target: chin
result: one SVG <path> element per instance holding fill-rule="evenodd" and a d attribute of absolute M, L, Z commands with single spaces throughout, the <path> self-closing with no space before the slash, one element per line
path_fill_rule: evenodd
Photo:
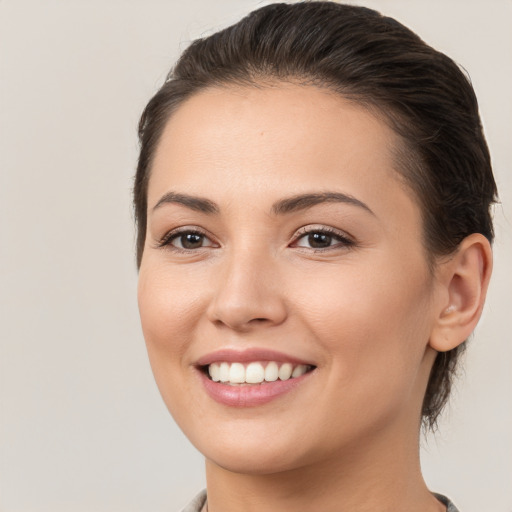
<path fill-rule="evenodd" d="M 289 471 L 305 465 L 309 462 L 292 450 L 288 450 L 284 453 L 280 450 L 272 446 L 268 446 L 263 449 L 261 445 L 257 446 L 248 446 L 246 442 L 243 451 L 236 452 L 232 449 L 223 451 L 219 450 L 211 450 L 203 452 L 207 460 L 229 472 L 250 475 L 267 475 Z"/>
<path fill-rule="evenodd" d="M 204 430 L 198 430 L 196 437 L 193 431 L 185 429 L 186 434 L 192 443 L 205 457 L 208 461 L 230 472 L 246 474 L 261 475 L 276 473 L 291 470 L 311 462 L 305 447 L 285 428 L 279 431 L 269 425 L 250 429 L 246 428 L 242 425 L 234 425 L 235 431 L 229 427 L 223 429 L 220 425 L 216 428 L 209 430 L 206 436 Z"/>

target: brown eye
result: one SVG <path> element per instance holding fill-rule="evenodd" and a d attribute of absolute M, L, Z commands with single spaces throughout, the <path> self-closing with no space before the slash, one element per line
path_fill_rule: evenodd
<path fill-rule="evenodd" d="M 193 233 L 185 234 L 177 238 L 180 242 L 182 248 L 189 249 L 195 249 L 201 247 L 203 243 L 204 236 L 199 234 Z"/>
<path fill-rule="evenodd" d="M 324 233 L 318 232 L 310 233 L 307 238 L 309 245 L 313 248 L 324 248 L 328 247 L 332 245 L 332 236 Z"/>
<path fill-rule="evenodd" d="M 189 250 L 194 250 L 199 249 L 205 247 L 210 247 L 214 245 L 212 242 L 207 236 L 200 232 L 190 231 L 185 231 L 183 232 L 175 233 L 169 240 L 165 245 L 169 245 L 178 249 Z"/>
<path fill-rule="evenodd" d="M 337 231 L 335 232 L 330 229 L 312 229 L 312 230 L 304 232 L 301 236 L 297 238 L 293 245 L 295 247 L 307 248 L 317 250 L 336 248 L 349 247 L 354 245 L 353 241 Z"/>

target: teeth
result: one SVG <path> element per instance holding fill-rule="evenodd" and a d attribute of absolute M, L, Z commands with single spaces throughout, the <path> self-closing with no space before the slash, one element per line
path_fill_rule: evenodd
<path fill-rule="evenodd" d="M 245 381 L 252 384 L 261 383 L 265 378 L 265 371 L 263 367 L 260 363 L 254 362 L 248 365 L 246 369 L 246 376 Z"/>
<path fill-rule="evenodd" d="M 246 382 L 245 381 L 245 369 L 242 363 L 233 363 L 230 368 L 229 371 L 229 382 L 232 383 L 238 384 Z"/>
<path fill-rule="evenodd" d="M 307 370 L 307 366 L 305 365 L 299 365 L 295 367 L 292 372 L 292 378 L 300 377 L 301 375 L 305 374 Z"/>
<path fill-rule="evenodd" d="M 220 380 L 220 366 L 217 364 L 211 364 L 209 368 L 209 372 L 211 379 L 215 382 L 219 382 Z"/>
<path fill-rule="evenodd" d="M 229 380 L 229 371 L 230 365 L 227 363 L 222 363 L 220 364 L 219 373 L 219 378 L 220 382 L 228 382 Z"/>
<path fill-rule="evenodd" d="M 292 374 L 293 366 L 289 363 L 285 363 L 280 367 L 279 372 L 279 379 L 282 380 L 286 380 L 290 378 Z"/>
<path fill-rule="evenodd" d="M 273 382 L 277 380 L 278 378 L 278 366 L 276 362 L 269 362 L 266 367 L 265 370 L 265 381 L 269 382 Z"/>
<path fill-rule="evenodd" d="M 214 382 L 220 382 L 234 385 L 239 384 L 260 384 L 264 382 L 273 382 L 279 380 L 286 380 L 299 377 L 305 374 L 309 368 L 307 365 L 297 365 L 295 366 L 290 363 L 284 363 L 279 366 L 279 363 L 272 361 L 266 364 L 258 362 L 252 362 L 245 366 L 241 363 L 231 363 L 225 362 L 217 363 L 213 363 L 208 366 L 208 371 L 211 378 Z"/>

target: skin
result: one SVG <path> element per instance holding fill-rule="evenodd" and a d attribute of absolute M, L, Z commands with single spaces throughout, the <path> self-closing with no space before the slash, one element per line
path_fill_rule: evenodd
<path fill-rule="evenodd" d="M 143 329 L 154 375 L 166 405 L 181 428 L 206 459 L 209 512 L 266 510 L 439 511 L 445 508 L 429 492 L 420 474 L 418 441 L 422 400 L 436 351 L 452 349 L 469 335 L 481 312 L 490 270 L 490 249 L 478 234 L 461 246 L 460 253 L 440 264 L 434 275 L 429 270 L 421 237 L 421 211 L 412 193 L 401 183 L 392 157 L 397 137 L 383 121 L 338 95 L 310 86 L 276 84 L 260 88 L 211 88 L 184 102 L 168 121 L 154 158 L 148 192 L 148 231 L 140 272 L 138 299 Z M 259 407 L 234 408 L 215 402 L 205 392 L 195 364 L 199 358 L 221 348 L 245 349 L 258 347 L 278 350 L 315 364 L 315 369 L 295 390 Z M 273 212 L 273 205 L 298 194 L 342 193 L 367 206 L 331 200 L 285 213 Z M 180 250 L 180 237 L 162 247 L 160 241 L 178 227 L 204 232 L 203 246 Z M 160 202 L 168 192 L 202 198 L 214 203 L 217 213 L 206 213 L 176 202 Z M 330 247 L 316 250 L 308 245 L 307 231 L 335 230 Z"/>

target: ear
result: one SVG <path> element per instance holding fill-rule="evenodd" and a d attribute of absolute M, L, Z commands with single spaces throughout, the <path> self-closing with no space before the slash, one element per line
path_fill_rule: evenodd
<path fill-rule="evenodd" d="M 489 241 L 482 234 L 472 234 L 463 240 L 455 254 L 438 265 L 438 283 L 441 287 L 436 306 L 435 324 L 431 333 L 429 344 L 432 348 L 440 352 L 448 351 L 456 347 L 465 341 L 473 331 L 477 324 L 482 312 L 492 270 L 492 252 Z"/>

